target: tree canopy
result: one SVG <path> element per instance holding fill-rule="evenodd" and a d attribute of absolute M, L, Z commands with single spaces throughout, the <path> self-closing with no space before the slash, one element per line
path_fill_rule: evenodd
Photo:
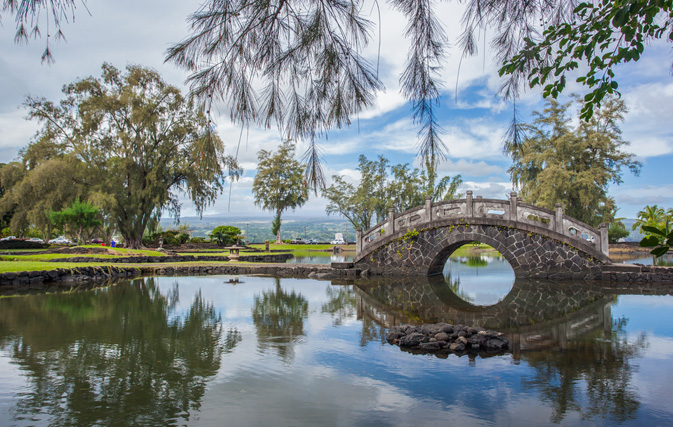
<path fill-rule="evenodd" d="M 434 201 L 443 200 L 449 200 L 457 197 L 457 191 L 462 182 L 461 176 L 457 175 L 452 178 L 445 176 L 437 182 L 438 174 L 430 161 L 425 170 L 413 169 L 407 164 L 389 166 L 389 160 L 383 156 L 379 156 L 378 160 L 368 160 L 363 154 L 359 158 L 358 170 L 361 175 L 360 181 L 357 186 L 345 181 L 344 177 L 337 175 L 333 176 L 333 183 L 323 191 L 323 196 L 329 201 L 325 211 L 329 214 L 341 214 L 349 220 L 355 229 L 361 228 L 365 230 L 371 228 L 373 219 L 380 221 L 384 219 L 389 209 L 393 207 L 398 213 L 423 204 L 428 196 Z"/>
<path fill-rule="evenodd" d="M 236 243 L 236 238 L 241 234 L 241 230 L 238 227 L 222 225 L 214 228 L 209 235 L 211 240 L 215 240 L 218 246 L 224 246 L 228 244 Z"/>
<path fill-rule="evenodd" d="M 272 231 L 276 236 L 276 243 L 281 244 L 280 231 L 282 213 L 289 209 L 295 209 L 304 205 L 308 199 L 308 190 L 304 180 L 304 169 L 301 163 L 294 158 L 295 146 L 292 141 L 287 140 L 282 143 L 277 152 L 262 150 L 258 153 L 258 162 L 257 173 L 254 179 L 252 191 L 255 198 L 255 204 L 266 210 L 272 211 L 275 215 L 272 226 Z"/>
<path fill-rule="evenodd" d="M 545 109 L 541 112 L 534 112 L 535 119 L 532 123 L 523 125 L 522 129 L 527 135 L 520 144 L 507 144 L 506 151 L 512 158 L 513 164 L 509 170 L 513 183 L 524 201 L 551 209 L 558 203 L 562 204 L 567 214 L 581 221 L 595 226 L 602 222 L 610 222 L 614 216 L 615 210 L 614 199 L 607 195 L 609 183 L 621 184 L 622 169 L 626 168 L 636 175 L 642 165 L 633 159 L 634 155 L 621 150 L 629 144 L 622 139 L 618 124 L 626 110 L 622 101 L 611 97 L 592 117 L 588 122 L 581 121 L 577 127 L 571 127 L 568 111 L 572 103 L 561 104 L 553 99 L 547 100 Z"/>
<path fill-rule="evenodd" d="M 165 83 L 157 72 L 140 66 L 127 66 L 124 72 L 108 64 L 103 64 L 101 78 L 89 77 L 64 86 L 65 98 L 57 104 L 42 98 L 28 97 L 26 104 L 30 117 L 44 124 L 36 138 L 22 153 L 22 163 L 14 163 L 2 169 L 3 182 L 9 182 L 9 190 L 0 202 L 0 210 L 14 209 L 13 227 L 28 222 L 38 225 L 48 210 L 57 210 L 69 204 L 78 196 L 95 204 L 110 216 L 110 220 L 128 247 L 141 247 L 143 233 L 151 218 L 165 209 L 177 216 L 180 210 L 179 193 L 187 193 L 199 211 L 214 200 L 221 191 L 227 177 L 237 177 L 241 172 L 233 158 L 225 155 L 223 143 L 212 129 L 207 117 L 195 107 L 191 97 L 185 98 L 178 89 Z"/>
<path fill-rule="evenodd" d="M 48 215 L 53 224 L 57 226 L 70 228 L 77 235 L 77 242 L 81 244 L 83 241 L 82 237 L 83 233 L 87 235 L 93 227 L 101 226 L 102 222 L 99 218 L 100 213 L 98 208 L 89 203 L 83 202 L 77 198 L 70 206 L 58 211 L 50 211 Z"/>

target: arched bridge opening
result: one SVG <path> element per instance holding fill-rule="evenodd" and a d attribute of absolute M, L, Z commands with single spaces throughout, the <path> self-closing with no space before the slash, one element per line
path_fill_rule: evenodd
<path fill-rule="evenodd" d="M 455 243 L 447 247 L 443 253 L 438 254 L 435 266 L 431 266 L 431 270 L 435 270 L 431 277 L 443 277 L 445 282 L 455 294 L 469 303 L 479 306 L 488 306 L 497 303 L 509 294 L 514 284 L 515 278 L 512 266 L 501 253 L 491 246 L 479 241 L 465 241 Z"/>
<path fill-rule="evenodd" d="M 590 279 L 600 277 L 602 264 L 609 263 L 607 235 L 607 225 L 603 224 L 597 229 L 564 215 L 563 210 L 559 205 L 552 211 L 519 202 L 514 192 L 509 200 L 472 198 L 472 193 L 468 191 L 466 199 L 434 203 L 427 199 L 425 205 L 397 214 L 391 210 L 386 221 L 378 224 L 365 232 L 358 230 L 356 243 L 357 247 L 354 261 L 358 269 L 377 275 L 440 275 L 450 255 L 465 243 L 478 241 L 494 247 L 511 265 L 517 278 Z"/>

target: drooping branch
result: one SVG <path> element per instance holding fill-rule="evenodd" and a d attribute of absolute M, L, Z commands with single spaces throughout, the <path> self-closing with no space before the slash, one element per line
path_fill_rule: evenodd
<path fill-rule="evenodd" d="M 411 41 L 411 49 L 408 55 L 405 68 L 400 79 L 403 93 L 412 102 L 415 123 L 420 124 L 418 149 L 421 156 L 425 159 L 435 159 L 439 160 L 446 157 L 448 151 L 440 136 L 442 130 L 437 118 L 436 109 L 439 105 L 440 88 L 439 73 L 444 55 L 444 48 L 447 43 L 446 35 L 434 12 L 432 0 L 392 0 L 393 5 L 406 15 L 409 21 L 405 34 Z"/>

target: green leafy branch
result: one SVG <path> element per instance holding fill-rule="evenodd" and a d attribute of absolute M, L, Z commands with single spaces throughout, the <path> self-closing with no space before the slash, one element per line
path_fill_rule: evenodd
<path fill-rule="evenodd" d="M 642 230 L 647 233 L 646 237 L 641 240 L 640 245 L 642 247 L 655 247 L 650 253 L 656 257 L 660 257 L 667 253 L 673 245 L 673 230 L 670 230 L 670 224 L 668 219 L 661 228 L 653 226 L 642 226 Z"/>
<path fill-rule="evenodd" d="M 580 61 L 589 66 L 587 73 L 575 79 L 592 90 L 585 96 L 580 118 L 586 120 L 591 119 L 595 107 L 599 107 L 606 94 L 617 93 L 618 82 L 614 80 L 615 74 L 612 68 L 621 63 L 639 60 L 648 41 L 664 38 L 673 40 L 672 22 L 673 18 L 673 3 L 669 0 L 603 0 L 599 2 L 582 2 L 574 9 L 575 19 L 571 22 L 550 26 L 544 31 L 542 40 L 524 39 L 525 47 L 505 63 L 499 71 L 499 75 L 521 73 L 527 74 L 530 87 L 541 86 L 545 97 L 556 98 L 566 86 L 566 73 L 579 68 Z"/>

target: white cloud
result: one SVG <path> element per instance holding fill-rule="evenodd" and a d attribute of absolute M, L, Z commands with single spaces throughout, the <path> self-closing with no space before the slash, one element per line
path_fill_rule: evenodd
<path fill-rule="evenodd" d="M 463 193 L 468 190 L 473 191 L 473 197 L 482 196 L 483 198 L 498 199 L 509 199 L 509 194 L 512 190 L 512 184 L 509 182 L 481 182 L 467 181 L 469 182 L 464 182 L 459 191 Z"/>
<path fill-rule="evenodd" d="M 505 130 L 504 125 L 485 119 L 464 119 L 445 127 L 446 133 L 442 137 L 449 150 L 449 157 L 453 159 L 504 159 L 502 152 L 502 136 Z M 405 118 L 387 125 L 380 130 L 371 132 L 365 135 L 359 135 L 358 141 L 359 147 L 370 146 L 382 151 L 393 151 L 413 154 L 417 154 L 417 130 L 410 118 Z"/>
<path fill-rule="evenodd" d="M 622 128 L 624 137 L 631 145 L 628 150 L 643 158 L 673 153 L 673 130 L 670 126 L 673 121 L 673 82 L 658 82 L 654 83 L 636 85 L 623 93 L 623 98 L 629 110 Z"/>
<path fill-rule="evenodd" d="M 359 115 L 359 118 L 363 120 L 374 118 L 394 110 L 402 106 L 406 103 L 406 100 L 399 91 L 393 90 L 389 90 L 378 92 L 373 106 Z"/>

